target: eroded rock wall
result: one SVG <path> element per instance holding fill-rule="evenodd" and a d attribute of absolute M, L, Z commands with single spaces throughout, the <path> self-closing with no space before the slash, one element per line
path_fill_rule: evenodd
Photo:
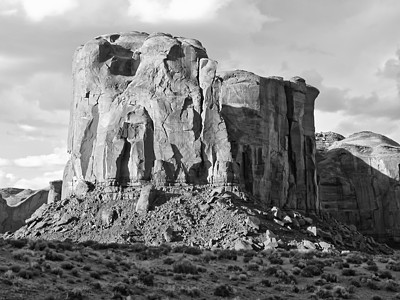
<path fill-rule="evenodd" d="M 14 231 L 25 225 L 25 220 L 29 218 L 38 208 L 47 202 L 49 190 L 39 190 L 30 195 L 25 199 L 21 200 L 17 205 L 13 206 L 9 206 L 6 201 L 0 195 L 0 233 L 3 233 L 9 231 L 13 232 Z"/>
<path fill-rule="evenodd" d="M 151 181 L 156 184 L 237 184 L 249 191 L 264 203 L 311 211 L 316 209 L 317 198 L 314 125 L 313 109 L 318 90 L 308 85 L 300 77 L 288 81 L 274 77 L 266 78 L 244 71 L 234 71 L 216 75 L 218 63 L 208 58 L 205 48 L 197 40 L 175 37 L 159 33 L 150 34 L 132 32 L 122 34 L 104 35 L 90 41 L 76 50 L 73 67 L 74 93 L 72 104 L 68 143 L 68 150 L 71 156 L 65 169 L 62 193 L 64 198 L 79 191 L 84 183 L 127 186 Z"/>
<path fill-rule="evenodd" d="M 343 222 L 356 225 L 359 230 L 365 234 L 371 235 L 381 240 L 394 239 L 400 241 L 400 145 L 384 136 L 370 132 L 360 132 L 342 140 L 333 143 L 318 159 L 319 195 L 322 210 L 329 212 L 338 219 Z"/>

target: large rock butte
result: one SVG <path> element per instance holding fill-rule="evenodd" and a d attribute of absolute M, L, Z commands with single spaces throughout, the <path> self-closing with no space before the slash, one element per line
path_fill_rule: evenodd
<path fill-rule="evenodd" d="M 73 63 L 73 92 L 68 143 L 70 158 L 64 171 L 62 198 L 85 192 L 90 184 L 122 187 L 150 182 L 156 185 L 177 184 L 189 184 L 240 185 L 262 201 L 266 206 L 274 205 L 314 212 L 318 206 L 316 176 L 314 122 L 314 102 L 319 92 L 299 77 L 287 80 L 277 77 L 261 77 L 249 72 L 237 70 L 216 75 L 217 62 L 208 58 L 205 49 L 199 41 L 160 33 L 130 32 L 98 36 L 76 50 Z"/>
<path fill-rule="evenodd" d="M 318 151 L 317 158 L 318 162 L 319 196 L 322 211 L 330 212 L 334 217 L 343 222 L 356 225 L 359 231 L 382 240 L 392 239 L 400 242 L 400 145 L 387 137 L 371 132 L 364 131 L 350 136 L 344 139 L 339 135 L 330 133 L 325 135 L 316 136 L 322 138 L 326 141 L 330 140 L 334 141 L 325 149 L 323 143 L 319 142 L 322 151 Z"/>

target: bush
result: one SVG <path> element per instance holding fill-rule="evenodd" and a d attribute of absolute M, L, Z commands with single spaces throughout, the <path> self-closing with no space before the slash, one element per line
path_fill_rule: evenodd
<path fill-rule="evenodd" d="M 91 271 L 89 274 L 90 277 L 96 279 L 100 279 L 101 277 L 100 273 L 96 271 Z"/>
<path fill-rule="evenodd" d="M 227 285 L 223 284 L 224 285 L 219 285 L 215 287 L 214 294 L 215 296 L 224 297 L 229 297 L 233 295 L 233 291 L 232 287 L 231 287 Z"/>
<path fill-rule="evenodd" d="M 182 245 L 180 246 L 176 246 L 178 247 L 173 248 L 172 252 L 177 253 L 184 253 L 192 255 L 199 255 L 203 253 L 203 250 L 197 247 L 194 247 Z"/>
<path fill-rule="evenodd" d="M 193 274 L 197 274 L 197 267 L 187 260 L 183 260 L 181 261 L 175 262 L 173 265 L 173 271 L 174 273 Z"/>
<path fill-rule="evenodd" d="M 216 250 L 217 259 L 222 260 L 222 259 L 233 260 L 237 260 L 237 252 L 234 250 L 225 249 L 223 250 Z"/>
<path fill-rule="evenodd" d="M 51 269 L 51 273 L 60 277 L 62 277 L 63 273 L 63 270 L 61 268 L 55 267 L 57 268 Z"/>
<path fill-rule="evenodd" d="M 327 281 L 328 282 L 334 283 L 338 281 L 337 276 L 336 274 L 326 273 L 324 274 L 322 274 L 321 278 Z"/>
<path fill-rule="evenodd" d="M 350 283 L 352 286 L 357 287 L 361 287 L 361 283 L 360 282 L 356 280 L 352 280 Z"/>
<path fill-rule="evenodd" d="M 227 271 L 229 271 L 242 272 L 243 270 L 240 266 L 234 265 L 230 265 L 227 267 Z"/>
<path fill-rule="evenodd" d="M 309 277 L 318 276 L 322 274 L 322 271 L 318 266 L 314 265 L 309 265 L 302 269 L 300 275 L 304 277 Z"/>
<path fill-rule="evenodd" d="M 267 279 L 262 279 L 264 280 L 261 280 L 260 284 L 261 284 L 266 287 L 271 287 L 272 285 L 271 281 Z"/>
<path fill-rule="evenodd" d="M 363 259 L 360 255 L 354 254 L 350 254 L 352 255 L 348 255 L 346 258 L 347 263 L 355 264 L 359 265 L 363 263 Z"/>
<path fill-rule="evenodd" d="M 393 277 L 391 273 L 389 273 L 391 272 L 386 270 L 384 271 L 379 272 L 378 276 L 380 277 L 378 278 L 387 279 L 393 279 Z"/>
<path fill-rule="evenodd" d="M 372 265 L 368 265 L 364 268 L 367 270 L 373 272 L 377 272 L 379 269 L 377 265 L 376 264 L 374 265 L 370 264 Z"/>
<path fill-rule="evenodd" d="M 65 270 L 72 270 L 74 267 L 74 265 L 69 262 L 65 262 L 61 263 L 60 267 Z"/>
<path fill-rule="evenodd" d="M 126 284 L 122 282 L 118 282 L 112 286 L 112 291 L 115 293 L 119 293 L 124 296 L 128 296 L 129 292 L 130 292 L 128 287 L 127 284 Z"/>
<path fill-rule="evenodd" d="M 209 262 L 212 260 L 216 260 L 217 258 L 217 257 L 214 253 L 210 252 L 206 252 L 201 255 L 201 260 L 208 263 Z"/>
<path fill-rule="evenodd" d="M 87 271 L 91 271 L 91 266 L 89 265 L 84 265 L 82 268 L 82 270 Z"/>
<path fill-rule="evenodd" d="M 259 265 L 258 265 L 254 263 L 249 263 L 251 264 L 246 265 L 247 270 L 250 271 L 258 271 L 259 269 Z"/>
<path fill-rule="evenodd" d="M 154 283 L 154 275 L 149 273 L 145 273 L 147 274 L 143 274 L 139 276 L 139 281 L 140 281 L 144 284 L 148 286 L 152 286 Z"/>
<path fill-rule="evenodd" d="M 319 289 L 316 294 L 319 300 L 320 299 L 328 299 L 333 297 L 332 291 L 327 290 L 322 288 L 323 289 Z"/>
<path fill-rule="evenodd" d="M 45 258 L 46 260 L 55 261 L 64 261 L 65 259 L 64 255 L 55 252 L 49 249 L 48 248 L 45 254 Z"/>
<path fill-rule="evenodd" d="M 201 293 L 200 294 L 200 290 L 196 287 L 181 287 L 180 289 L 180 293 L 184 294 L 190 297 L 199 297 Z"/>
<path fill-rule="evenodd" d="M 12 257 L 17 260 L 25 261 L 26 262 L 30 261 L 30 258 L 34 256 L 35 254 L 33 251 L 25 249 L 19 249 L 12 252 Z"/>
<path fill-rule="evenodd" d="M 164 264 L 171 265 L 175 262 L 175 260 L 169 257 L 168 257 L 164 259 L 163 262 Z"/>
<path fill-rule="evenodd" d="M 29 270 L 28 270 L 23 269 L 19 271 L 17 275 L 22 278 L 27 279 L 32 279 L 34 276 L 33 272 Z"/>
<path fill-rule="evenodd" d="M 65 299 L 68 300 L 83 300 L 84 298 L 84 296 L 82 290 L 76 288 L 71 291 L 68 291 Z"/>
<path fill-rule="evenodd" d="M 398 292 L 400 290 L 400 286 L 399 285 L 396 281 L 392 280 L 387 280 L 389 281 L 384 282 L 383 286 L 385 290 L 393 292 Z"/>
<path fill-rule="evenodd" d="M 13 265 L 9 268 L 12 272 L 17 273 L 21 270 L 21 266 L 19 265 Z"/>
<path fill-rule="evenodd" d="M 74 268 L 72 269 L 71 270 L 71 274 L 76 277 L 79 277 L 80 276 L 79 272 L 80 271 Z"/>
<path fill-rule="evenodd" d="M 374 281 L 369 279 L 368 281 L 367 279 L 367 284 L 366 286 L 371 289 L 376 290 L 380 290 L 380 286 Z"/>
<path fill-rule="evenodd" d="M 354 276 L 356 275 L 356 271 L 353 269 L 343 269 L 342 271 L 342 275 L 345 276 Z"/>
<path fill-rule="evenodd" d="M 398 272 L 400 271 L 400 263 L 398 262 L 394 263 L 390 263 L 386 265 L 386 268 L 393 271 Z"/>
<path fill-rule="evenodd" d="M 274 255 L 273 255 L 268 258 L 271 264 L 273 264 L 282 265 L 283 263 L 283 259 L 281 257 Z"/>
<path fill-rule="evenodd" d="M 8 244 L 16 248 L 22 248 L 27 245 L 28 241 L 27 239 L 11 239 L 7 240 Z"/>
<path fill-rule="evenodd" d="M 332 292 L 333 296 L 337 298 L 348 299 L 350 298 L 350 295 L 348 291 L 344 287 L 340 286 L 335 286 L 332 290 Z"/>

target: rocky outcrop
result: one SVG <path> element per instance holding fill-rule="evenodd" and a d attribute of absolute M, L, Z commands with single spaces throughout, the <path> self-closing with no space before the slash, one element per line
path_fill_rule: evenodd
<path fill-rule="evenodd" d="M 158 185 L 183 185 L 190 184 L 239 185 L 254 195 L 267 206 L 272 205 L 315 212 L 317 198 L 313 104 L 319 92 L 299 77 L 288 80 L 276 77 L 263 78 L 247 71 L 234 71 L 216 75 L 217 63 L 207 57 L 206 50 L 199 41 L 158 33 L 129 32 L 125 33 L 99 36 L 78 48 L 74 55 L 73 72 L 73 84 L 74 88 L 68 142 L 69 158 L 64 174 L 62 198 L 82 191 L 82 185 L 88 191 L 92 185 L 118 186 L 115 190 L 148 182 Z"/>
<path fill-rule="evenodd" d="M 361 132 L 352 135 L 345 139 L 333 143 L 325 154 L 318 157 L 319 197 L 322 210 L 329 212 L 341 221 L 350 224 L 354 224 L 362 232 L 382 240 L 391 239 L 400 240 L 400 145 L 387 137 L 370 132 Z"/>
<path fill-rule="evenodd" d="M 52 203 L 61 200 L 62 188 L 62 181 L 60 180 L 55 180 L 57 181 L 53 181 L 49 182 L 49 188 L 48 199 L 47 203 Z"/>
<path fill-rule="evenodd" d="M 345 139 L 345 137 L 337 133 L 333 132 L 320 132 L 315 134 L 316 140 L 317 153 L 318 152 L 323 151 L 327 151 L 331 145 L 335 142 Z"/>
<path fill-rule="evenodd" d="M 18 204 L 14 206 L 8 206 L 7 201 L 0 196 L 0 234 L 8 231 L 14 231 L 25 225 L 25 220 L 29 218 L 38 208 L 47 202 L 48 196 L 48 190 L 39 190 L 18 202 Z"/>
<path fill-rule="evenodd" d="M 1 189 L 0 190 L 0 194 L 5 201 L 6 199 L 7 205 L 12 206 L 18 205 L 19 203 L 23 201 L 27 198 L 32 195 L 37 191 L 29 189 L 13 188 L 3 188 Z"/>

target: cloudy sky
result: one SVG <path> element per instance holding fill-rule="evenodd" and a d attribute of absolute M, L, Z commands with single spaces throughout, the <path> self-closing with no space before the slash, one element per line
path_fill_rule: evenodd
<path fill-rule="evenodd" d="M 10 186 L 36 189 L 45 187 L 50 180 L 61 179 L 63 167 L 67 159 L 66 145 L 69 117 L 69 103 L 71 99 L 71 60 L 74 49 L 97 35 L 124 31 L 167 32 L 173 35 L 195 38 L 201 41 L 207 49 L 209 57 L 218 61 L 220 70 L 243 69 L 264 76 L 278 75 L 288 78 L 298 75 L 303 77 L 311 84 L 320 89 L 321 93 L 316 102 L 316 131 L 335 131 L 345 135 L 364 130 L 372 130 L 400 141 L 400 101 L 399 97 L 400 45 L 400 1 L 394 0 L 135 0 L 0 0 L 0 106 L 0 187 Z"/>

